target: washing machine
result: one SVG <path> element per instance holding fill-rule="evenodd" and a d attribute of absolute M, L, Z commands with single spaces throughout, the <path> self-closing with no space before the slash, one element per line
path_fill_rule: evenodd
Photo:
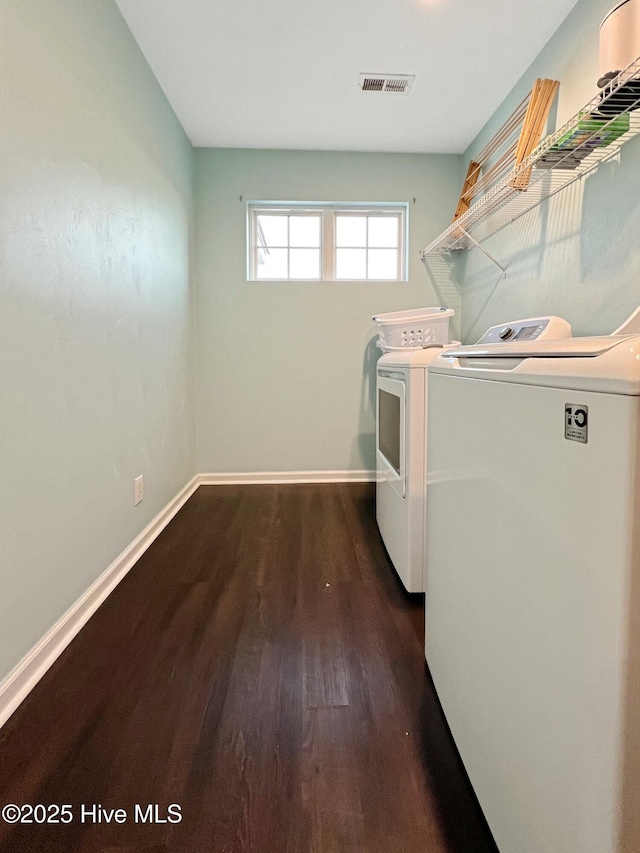
<path fill-rule="evenodd" d="M 385 353 L 379 360 L 377 366 L 376 421 L 377 474 L 376 497 L 376 513 L 378 526 L 389 556 L 406 590 L 411 593 L 424 591 L 425 484 L 427 385 L 428 367 L 442 351 L 442 345 Z M 516 321 L 492 327 L 481 337 L 480 343 L 571 336 L 571 326 L 559 317 L 543 317 Z"/>
<path fill-rule="evenodd" d="M 557 340 L 513 339 L 507 343 L 454 348 L 433 361 L 429 369 L 427 551 L 425 646 L 427 661 L 444 713 L 470 779 L 501 853 L 629 853 L 640 850 L 640 321 L 637 313 L 611 336 Z"/>

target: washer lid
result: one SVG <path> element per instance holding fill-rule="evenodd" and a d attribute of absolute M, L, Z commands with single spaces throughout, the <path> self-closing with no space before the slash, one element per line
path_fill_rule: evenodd
<path fill-rule="evenodd" d="M 524 341 L 489 345 L 458 347 L 446 350 L 429 365 L 428 373 L 502 382 L 640 396 L 640 335 L 614 335 L 610 336 L 551 340 Z"/>
<path fill-rule="evenodd" d="M 464 346 L 446 350 L 446 356 L 460 359 L 467 358 L 569 358 L 596 357 L 634 336 L 628 335 L 613 337 L 609 335 L 578 338 L 547 339 Z"/>

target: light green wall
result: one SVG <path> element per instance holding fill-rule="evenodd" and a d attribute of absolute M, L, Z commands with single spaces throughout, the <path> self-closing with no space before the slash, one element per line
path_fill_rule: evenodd
<path fill-rule="evenodd" d="M 195 473 L 192 307 L 189 280 L 193 169 L 192 149 L 112 0 L 3 0 L 0 9 L 0 517 L 0 678 L 6 674 Z M 145 477 L 145 500 L 133 509 L 133 479 L 142 472 Z"/>
<path fill-rule="evenodd" d="M 444 303 L 458 309 L 458 294 L 450 278 L 436 275 L 437 291 L 419 259 L 419 249 L 449 221 L 459 189 L 459 156 L 364 154 L 323 152 L 196 149 L 196 193 L 198 321 L 198 464 L 200 472 L 235 472 L 374 469 L 375 465 L 374 430 L 375 363 L 380 352 L 375 347 L 376 332 L 370 316 L 377 313 Z M 336 201 L 410 201 L 409 281 L 405 283 L 327 282 L 246 282 L 246 200 L 279 200 Z"/>
<path fill-rule="evenodd" d="M 511 319 L 541 314 L 557 314 L 572 322 L 574 334 L 607 333 L 617 327 L 640 302 L 640 140 L 636 139 L 622 148 L 619 158 L 598 168 L 597 172 L 568 188 L 485 243 L 486 248 L 508 268 L 506 279 L 475 249 L 457 262 L 462 286 L 462 333 L 464 342 L 474 342 L 488 326 Z M 557 126 L 561 125 L 597 93 L 599 23 L 613 5 L 613 0 L 580 0 L 562 25 L 464 156 L 464 165 L 502 123 L 540 75 L 560 80 Z"/>
<path fill-rule="evenodd" d="M 195 151 L 196 292 L 190 288 L 194 202 L 194 152 L 112 0 L 3 0 L 0 10 L 0 394 L 0 678 L 5 675 L 195 473 L 374 469 L 375 313 L 444 303 L 460 311 L 460 293 L 446 264 L 433 265 L 430 278 L 419 259 L 419 250 L 450 222 L 466 162 L 501 123 L 539 75 L 561 79 L 558 121 L 563 121 L 593 95 L 597 75 L 598 25 L 612 0 L 582 0 L 464 156 L 202 149 Z M 462 336 L 472 341 L 490 324 L 525 315 L 554 312 L 571 320 L 577 333 L 605 332 L 617 325 L 640 301 L 640 144 L 633 142 L 610 164 L 490 240 L 487 247 L 509 265 L 506 281 L 477 251 L 453 264 L 462 281 Z M 246 281 L 246 200 L 409 201 L 410 231 L 408 283 L 262 283 Z M 133 508 L 133 478 L 145 474 L 145 501 Z M 459 314 L 451 327 L 459 335 Z"/>

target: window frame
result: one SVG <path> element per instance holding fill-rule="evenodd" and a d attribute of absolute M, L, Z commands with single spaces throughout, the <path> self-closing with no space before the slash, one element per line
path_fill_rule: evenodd
<path fill-rule="evenodd" d="M 407 202 L 362 203 L 358 202 L 295 202 L 269 201 L 247 201 L 247 282 L 293 282 L 310 283 L 330 281 L 337 282 L 403 282 L 408 280 L 408 270 L 407 266 L 409 230 L 408 214 L 409 206 Z M 257 276 L 259 243 L 257 219 L 259 215 L 320 215 L 320 278 L 266 278 Z M 395 216 L 398 220 L 398 276 L 394 278 L 336 278 L 337 254 L 337 219 L 338 215 L 377 217 Z M 291 245 L 287 245 L 287 267 L 289 271 Z M 367 253 L 367 273 L 368 269 L 368 226 L 367 222 L 367 244 L 364 248 Z"/>

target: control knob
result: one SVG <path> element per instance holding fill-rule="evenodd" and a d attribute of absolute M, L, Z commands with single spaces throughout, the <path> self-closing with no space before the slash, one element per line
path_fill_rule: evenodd
<path fill-rule="evenodd" d="M 505 341 L 512 337 L 514 334 L 514 329 L 508 326 L 506 326 L 500 330 L 499 335 L 500 340 Z"/>

